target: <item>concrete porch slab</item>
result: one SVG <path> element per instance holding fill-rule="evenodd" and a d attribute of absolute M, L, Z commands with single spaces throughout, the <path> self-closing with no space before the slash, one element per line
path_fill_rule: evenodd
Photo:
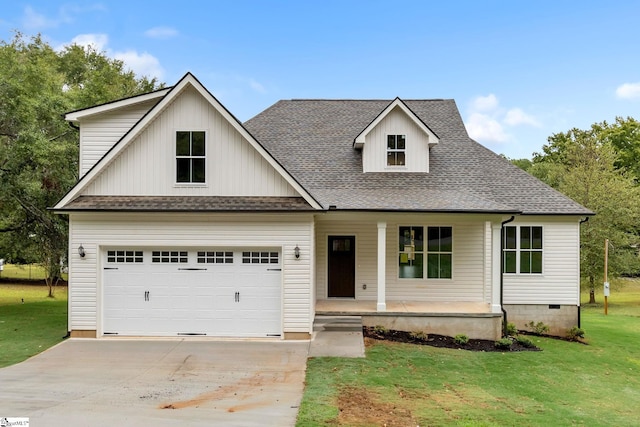
<path fill-rule="evenodd" d="M 491 308 L 488 303 L 470 302 L 432 302 L 410 301 L 386 301 L 386 312 L 377 312 L 377 301 L 368 301 L 348 299 L 328 299 L 326 300 L 316 300 L 316 315 L 331 315 L 335 316 L 344 315 L 369 315 L 373 314 L 386 315 L 405 315 L 409 314 L 414 315 L 448 315 L 458 315 L 491 313 Z"/>

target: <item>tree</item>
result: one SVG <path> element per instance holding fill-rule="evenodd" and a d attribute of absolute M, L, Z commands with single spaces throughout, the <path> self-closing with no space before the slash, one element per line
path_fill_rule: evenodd
<path fill-rule="evenodd" d="M 138 78 L 130 71 L 125 70 L 122 62 L 108 58 L 105 54 L 73 45 L 57 52 L 39 36 L 27 38 L 18 32 L 10 43 L 0 41 L 0 235 L 0 252 L 9 254 L 13 260 L 25 260 L 34 258 L 46 268 L 50 297 L 53 291 L 52 286 L 59 276 L 61 260 L 67 257 L 67 223 L 65 217 L 52 214 L 49 210 L 78 179 L 78 133 L 63 120 L 62 113 L 156 89 L 160 86 L 156 79 Z"/>
<path fill-rule="evenodd" d="M 565 133 L 555 134 L 548 138 L 549 145 L 543 146 L 543 153 L 536 153 L 528 171 L 597 214 L 581 226 L 581 273 L 587 280 L 590 292 L 590 303 L 595 303 L 595 292 L 596 280 L 604 275 L 604 241 L 609 238 L 610 244 L 609 271 L 612 277 L 640 269 L 635 246 L 639 240 L 636 226 L 640 211 L 640 194 L 631 167 L 627 167 L 628 160 L 621 160 L 619 147 L 624 145 L 621 134 L 629 134 L 627 127 L 632 128 L 633 118 L 626 121 L 617 120 L 616 125 L 610 126 L 605 122 L 592 125 L 589 130 L 572 129 Z M 626 150 L 631 150 L 632 144 L 626 144 Z M 617 137 L 617 144 L 612 143 Z"/>

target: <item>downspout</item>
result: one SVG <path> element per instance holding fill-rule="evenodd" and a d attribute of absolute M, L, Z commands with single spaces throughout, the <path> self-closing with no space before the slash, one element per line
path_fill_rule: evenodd
<path fill-rule="evenodd" d="M 581 328 L 581 306 L 579 300 L 578 302 L 577 312 L 578 316 L 577 326 L 579 328 Z M 581 225 L 589 220 L 589 218 L 588 216 L 579 221 L 579 225 Z M 579 277 L 579 281 L 581 278 L 582 277 Z"/>
<path fill-rule="evenodd" d="M 510 219 L 506 220 L 501 223 L 500 254 L 500 302 L 501 310 L 503 314 L 503 336 L 507 336 L 507 313 L 504 307 L 503 301 L 504 285 L 504 234 L 505 236 L 504 229 L 505 225 L 515 220 L 515 216 L 512 215 Z"/>

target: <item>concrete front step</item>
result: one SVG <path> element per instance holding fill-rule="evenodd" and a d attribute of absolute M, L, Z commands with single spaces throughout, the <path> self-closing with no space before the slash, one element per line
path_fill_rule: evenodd
<path fill-rule="evenodd" d="M 354 332 L 362 331 L 362 318 L 359 316 L 316 316 L 315 318 L 313 331 L 352 331 Z"/>
<path fill-rule="evenodd" d="M 347 357 L 354 358 L 365 357 L 362 327 L 362 320 L 360 316 L 316 316 L 314 321 L 313 336 L 309 350 L 309 357 Z"/>

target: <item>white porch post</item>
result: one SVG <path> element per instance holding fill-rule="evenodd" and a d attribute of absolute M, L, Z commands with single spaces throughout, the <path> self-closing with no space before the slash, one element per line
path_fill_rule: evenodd
<path fill-rule="evenodd" d="M 377 311 L 382 312 L 386 311 L 386 222 L 377 222 L 378 232 L 378 244 L 377 267 Z"/>
<path fill-rule="evenodd" d="M 500 297 L 501 259 L 502 254 L 501 241 L 501 223 L 492 223 L 492 249 L 491 254 L 492 258 L 491 303 L 491 311 L 494 313 L 500 313 L 501 311 Z"/>

